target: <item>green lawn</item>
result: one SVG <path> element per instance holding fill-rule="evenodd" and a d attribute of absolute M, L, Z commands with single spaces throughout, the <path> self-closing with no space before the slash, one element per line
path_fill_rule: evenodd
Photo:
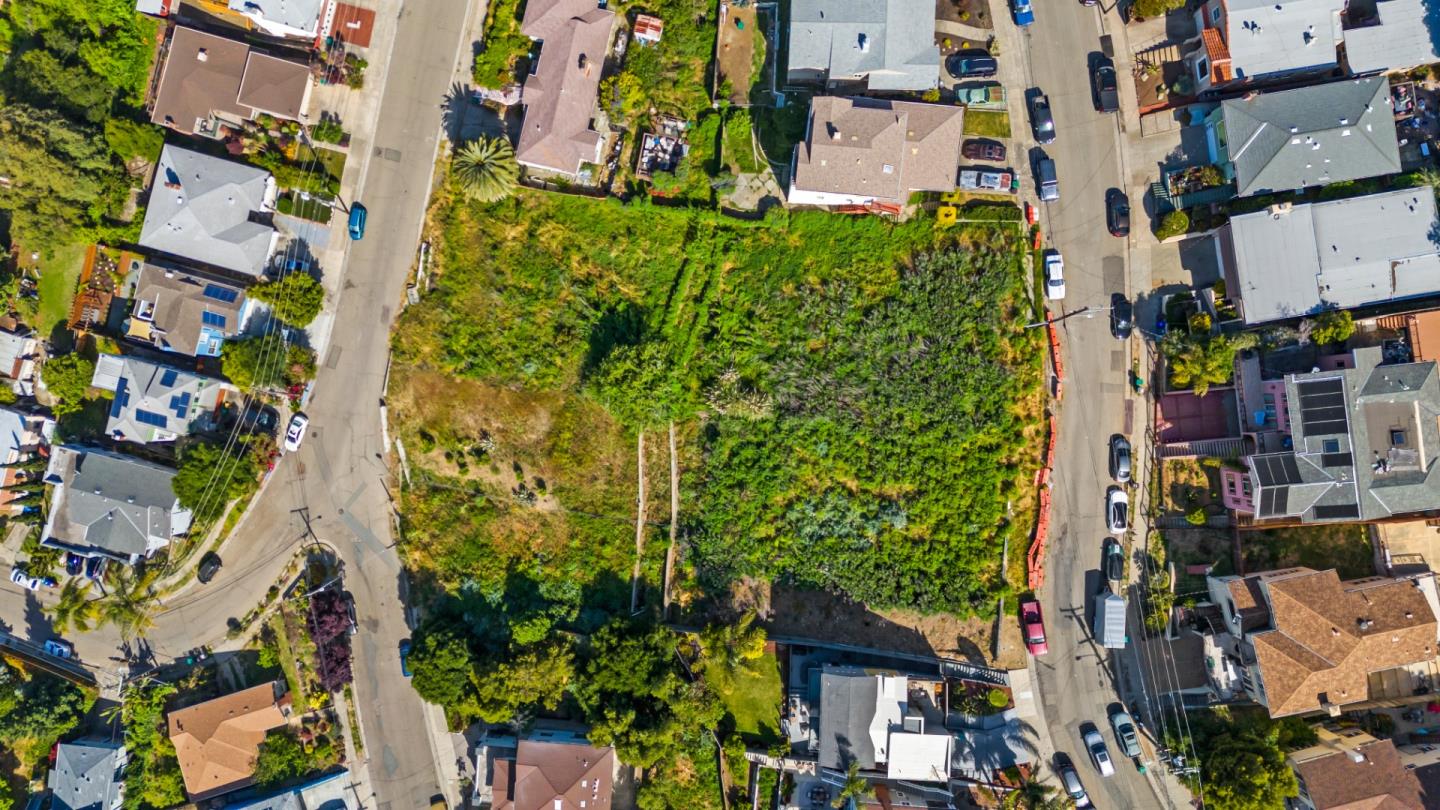
<path fill-rule="evenodd" d="M 324 148 L 316 148 L 315 152 L 328 173 L 337 180 L 343 180 L 343 173 L 347 159 L 347 154 L 336 150 Z"/>
<path fill-rule="evenodd" d="M 1008 113 L 1003 111 L 979 110 L 968 109 L 964 112 L 963 131 L 964 135 L 969 136 L 997 138 L 1011 138 L 1011 128 Z"/>
<path fill-rule="evenodd" d="M 68 318 L 71 305 L 76 292 L 87 246 L 83 243 L 56 248 L 52 257 L 42 260 L 39 284 L 39 308 L 34 325 L 42 336 L 48 336 L 51 329 L 55 324 L 65 322 Z"/>
<path fill-rule="evenodd" d="M 767 744 L 779 739 L 779 705 L 784 693 L 779 674 L 778 662 L 773 654 L 768 653 L 753 664 L 753 669 L 741 669 L 732 680 L 729 673 L 721 674 L 722 668 L 716 667 L 706 672 L 707 683 L 721 696 L 723 704 L 734 721 L 736 731 L 749 742 Z"/>
<path fill-rule="evenodd" d="M 277 611 L 271 615 L 269 622 L 279 653 L 278 658 L 297 712 L 302 714 L 307 710 L 306 691 L 300 678 L 296 661 L 295 653 L 291 646 L 286 632 L 285 619 L 281 611 Z"/>
<path fill-rule="evenodd" d="M 1264 570 L 1299 565 L 1321 570 L 1334 567 L 1342 580 L 1374 575 L 1374 561 L 1367 526 L 1349 524 L 1298 527 L 1243 533 L 1241 540 L 1249 570 Z"/>

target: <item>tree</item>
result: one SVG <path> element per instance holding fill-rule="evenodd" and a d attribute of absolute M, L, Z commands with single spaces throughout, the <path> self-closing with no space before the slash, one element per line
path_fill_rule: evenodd
<path fill-rule="evenodd" d="M 65 65 L 51 52 L 41 49 L 33 49 L 26 52 L 11 64 L 10 79 L 18 98 L 30 103 L 59 109 L 71 117 L 94 124 L 102 122 L 108 114 L 114 94 L 113 88 L 102 82 L 97 82 L 85 67 L 74 65 Z"/>
<path fill-rule="evenodd" d="M 763 628 L 754 627 L 755 613 L 747 612 L 735 624 L 723 623 L 709 626 L 700 633 L 699 639 L 703 656 L 701 666 L 706 671 L 718 666 L 726 670 L 734 671 L 763 656 L 767 637 Z"/>
<path fill-rule="evenodd" d="M 1194 749 L 1199 756 L 1206 806 L 1218 810 L 1261 810 L 1284 805 L 1284 799 L 1298 796 L 1298 785 L 1294 773 L 1286 763 L 1286 752 L 1314 744 L 1316 733 L 1300 718 L 1272 720 L 1261 710 L 1217 710 L 1190 713 Z"/>
<path fill-rule="evenodd" d="M 464 195 L 478 202 L 496 202 L 512 195 L 518 183 L 519 166 L 516 160 L 513 147 L 508 140 L 502 137 L 488 138 L 483 137 L 466 144 L 457 151 L 453 162 L 452 171 Z"/>
<path fill-rule="evenodd" d="M 832 803 L 834 808 L 842 808 L 866 798 L 872 794 L 872 788 L 869 779 L 860 773 L 860 762 L 852 761 L 848 765 L 843 784 Z"/>
<path fill-rule="evenodd" d="M 456 627 L 442 626 L 420 634 L 414 644 L 408 660 L 413 688 L 426 701 L 450 709 L 459 709 L 473 705 L 476 699 L 474 679 L 475 658 L 471 651 L 468 640 Z"/>
<path fill-rule="evenodd" d="M 163 145 L 163 132 L 160 128 L 150 124 L 133 121 L 129 119 L 112 117 L 107 119 L 104 124 L 105 139 L 112 152 L 124 163 L 141 158 L 152 165 L 157 162 Z"/>
<path fill-rule="evenodd" d="M 1347 340 L 1354 334 L 1355 328 L 1352 315 L 1349 311 L 1341 310 L 1330 310 L 1320 314 L 1310 322 L 1309 338 L 1316 346 L 1324 346 L 1343 342 Z"/>
<path fill-rule="evenodd" d="M 95 362 L 77 353 L 72 353 L 48 360 L 41 369 L 41 377 L 45 385 L 56 401 L 53 409 L 57 416 L 63 416 L 80 411 L 94 374 Z"/>
<path fill-rule="evenodd" d="M 249 445 L 237 441 L 228 452 L 223 446 L 204 441 L 195 441 L 188 444 L 180 451 L 178 468 L 172 480 L 172 488 L 181 505 L 191 510 L 196 521 L 209 522 L 218 518 L 230 502 L 246 497 L 258 487 L 259 466 L 254 455 L 248 451 Z"/>
<path fill-rule="evenodd" d="M 61 635 L 71 628 L 80 632 L 88 632 L 100 614 L 98 602 L 89 598 L 89 586 L 83 579 L 73 577 L 67 580 L 60 593 L 57 602 L 46 610 L 55 632 Z"/>
<path fill-rule="evenodd" d="M 222 373 L 238 387 L 251 392 L 304 383 L 314 376 L 315 368 L 313 351 L 294 343 L 289 343 L 277 332 L 271 332 L 262 336 L 226 341 L 222 350 Z"/>
<path fill-rule="evenodd" d="M 1164 216 L 1155 232 L 1155 237 L 1159 240 L 1163 240 L 1186 233 L 1190 226 L 1190 220 L 1188 214 L 1181 210 L 1169 212 Z M 1161 0 L 1161 2 L 1169 2 L 1169 0 Z M 1147 0 L 1139 0 L 1144 3 Z"/>
<path fill-rule="evenodd" d="M 273 787 L 287 780 L 304 775 L 311 769 L 311 760 L 304 747 L 296 736 L 285 730 L 270 731 L 259 747 L 255 762 L 254 778 L 257 785 L 264 787 Z"/>
<path fill-rule="evenodd" d="M 1186 0 L 1136 0 L 1132 7 L 1132 12 L 1134 16 L 1145 19 L 1158 18 L 1163 16 L 1170 11 L 1183 8 Z"/>
<path fill-rule="evenodd" d="M 293 327 L 302 328 L 310 324 L 322 309 L 325 292 L 319 281 L 307 273 L 292 271 L 279 280 L 264 283 L 250 288 L 249 293 L 252 297 L 270 304 L 274 313 L 280 320 Z"/>
<path fill-rule="evenodd" d="M 154 616 L 158 603 L 150 589 L 160 573 L 159 567 L 148 567 L 139 573 L 134 567 L 122 567 L 119 575 L 115 578 L 107 595 L 99 601 L 96 622 L 97 626 L 109 625 L 115 627 L 126 641 L 144 636 L 154 623 Z"/>
<path fill-rule="evenodd" d="M 1171 333 L 1177 336 L 1162 342 L 1162 349 L 1169 360 L 1170 381 L 1179 388 L 1192 387 L 1196 396 L 1204 396 L 1211 385 L 1228 383 L 1231 379 L 1234 371 L 1234 358 L 1237 351 L 1253 347 L 1258 340 L 1252 333 L 1233 336 L 1194 337 Z"/>
<path fill-rule="evenodd" d="M 6 711 L 0 714 L 0 742 L 13 750 L 16 743 L 25 740 L 54 740 L 76 727 L 93 702 L 79 688 L 65 680 L 40 672 L 32 672 L 28 680 L 21 679 L 8 663 L 0 662 L 12 694 Z"/>
<path fill-rule="evenodd" d="M 0 188 L 0 209 L 10 214 L 12 239 L 32 249 L 62 244 L 74 238 L 77 230 L 98 225 L 104 217 L 118 210 L 129 187 L 120 168 L 112 162 L 110 151 L 99 128 L 69 120 L 56 111 L 36 108 L 19 102 L 0 105 L 0 174 L 11 181 Z"/>

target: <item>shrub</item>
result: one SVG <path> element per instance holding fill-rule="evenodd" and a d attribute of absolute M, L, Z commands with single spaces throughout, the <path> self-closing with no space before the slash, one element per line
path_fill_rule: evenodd
<path fill-rule="evenodd" d="M 1164 16 L 1167 12 L 1183 8 L 1186 0 L 1136 0 L 1131 9 L 1132 16 L 1142 18 L 1156 18 Z"/>
<path fill-rule="evenodd" d="M 990 706 L 995 709 L 1003 709 L 1009 704 L 1010 700 L 1009 696 L 1003 689 L 993 688 L 987 692 L 987 701 Z"/>
<path fill-rule="evenodd" d="M 1163 240 L 1186 233 L 1190 226 L 1190 218 L 1186 212 L 1176 210 L 1165 215 L 1155 233 L 1156 239 Z"/>
<path fill-rule="evenodd" d="M 1191 525 L 1199 527 L 1206 525 L 1207 517 L 1203 507 L 1197 507 L 1186 514 L 1186 521 Z"/>
<path fill-rule="evenodd" d="M 1349 339 L 1354 333 L 1355 329 L 1351 312 L 1340 310 L 1334 310 L 1322 313 L 1313 320 L 1310 332 L 1310 339 L 1317 347 L 1342 342 Z"/>

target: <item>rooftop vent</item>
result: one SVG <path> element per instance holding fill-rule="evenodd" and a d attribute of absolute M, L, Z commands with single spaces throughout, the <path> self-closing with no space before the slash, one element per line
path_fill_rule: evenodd
<path fill-rule="evenodd" d="M 1357 624 L 1360 630 L 1364 631 L 1370 629 L 1373 625 L 1373 621 L 1367 618 L 1357 618 Z"/>
<path fill-rule="evenodd" d="M 869 52 L 869 43 L 867 35 L 863 33 L 858 34 L 858 47 L 861 52 Z"/>
<path fill-rule="evenodd" d="M 197 52 L 196 57 L 197 61 L 204 62 L 208 61 L 208 54 L 206 48 L 200 48 Z"/>

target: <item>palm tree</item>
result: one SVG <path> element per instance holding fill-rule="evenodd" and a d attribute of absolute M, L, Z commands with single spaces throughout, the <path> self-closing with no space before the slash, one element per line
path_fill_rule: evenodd
<path fill-rule="evenodd" d="M 138 576 L 133 569 L 126 568 L 118 575 L 111 591 L 104 600 L 98 600 L 97 626 L 112 625 L 120 632 L 123 640 L 128 641 L 141 637 L 154 626 L 154 614 L 158 603 L 149 590 L 161 571 L 157 567 Z"/>
<path fill-rule="evenodd" d="M 860 762 L 852 761 L 848 766 L 844 782 L 838 794 L 832 804 L 836 808 L 845 807 L 871 795 L 872 791 L 871 785 L 868 779 L 860 774 Z"/>
<path fill-rule="evenodd" d="M 707 664 L 719 664 L 729 671 L 735 671 L 764 654 L 766 635 L 762 628 L 754 627 L 755 614 L 748 611 L 737 623 L 712 625 L 701 632 L 699 641 Z"/>
<path fill-rule="evenodd" d="M 495 202 L 510 196 L 514 191 L 518 181 L 519 168 L 512 145 L 503 137 L 487 138 L 483 137 L 466 144 L 456 152 L 452 169 L 465 194 L 472 199 L 481 202 Z"/>
<path fill-rule="evenodd" d="M 50 618 L 55 632 L 62 634 L 69 628 L 82 632 L 89 631 L 99 617 L 99 602 L 89 599 L 89 587 L 82 579 L 72 577 L 67 580 L 60 593 L 57 603 L 46 611 Z"/>

